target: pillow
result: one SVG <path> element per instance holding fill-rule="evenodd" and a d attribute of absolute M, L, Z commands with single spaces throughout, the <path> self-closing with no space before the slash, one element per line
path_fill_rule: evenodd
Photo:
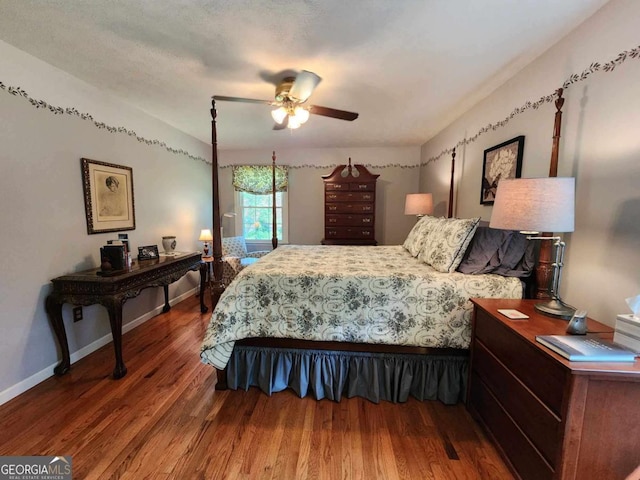
<path fill-rule="evenodd" d="M 480 274 L 492 272 L 495 268 L 499 267 L 502 259 L 509 246 L 511 237 L 514 232 L 510 230 L 505 230 L 495 229 L 483 226 L 479 226 L 476 231 L 465 254 L 458 268 L 461 273 L 470 274 Z"/>
<path fill-rule="evenodd" d="M 476 231 L 470 244 L 457 270 L 462 273 L 469 274 L 478 274 L 493 273 L 505 276 L 528 277 L 535 266 L 535 249 L 534 242 L 527 241 L 526 236 L 516 231 L 495 229 L 484 226 L 479 226 Z"/>
<path fill-rule="evenodd" d="M 403 245 L 403 246 L 413 257 L 417 257 L 423 247 L 429 233 L 438 219 L 430 216 L 423 216 L 416 224 L 409 233 Z"/>
<path fill-rule="evenodd" d="M 469 219 L 449 219 L 443 218 L 437 219 L 438 223 L 432 228 L 418 257 L 422 261 L 431 266 L 438 271 L 445 273 L 449 273 L 454 272 L 459 265 L 470 242 L 478 226 L 480 217 Z"/>
<path fill-rule="evenodd" d="M 531 275 L 536 263 L 536 248 L 537 242 L 529 241 L 526 236 L 518 232 L 514 232 L 511 237 L 508 247 L 499 266 L 492 272 L 503 276 L 520 277 L 527 277 Z"/>

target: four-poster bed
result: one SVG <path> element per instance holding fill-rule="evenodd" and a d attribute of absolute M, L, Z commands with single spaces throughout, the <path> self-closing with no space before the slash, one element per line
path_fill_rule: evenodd
<path fill-rule="evenodd" d="M 404 246 L 282 246 L 277 248 L 276 224 L 274 216 L 273 252 L 240 273 L 230 285 L 223 285 L 220 238 L 214 237 L 214 285 L 212 291 L 213 314 L 201 350 L 201 359 L 218 370 L 217 389 L 259 386 L 268 393 L 292 387 L 300 396 L 311 394 L 318 398 L 340 399 L 342 395 L 364 397 L 374 401 L 405 401 L 410 394 L 420 399 L 439 399 L 445 403 L 456 403 L 464 397 L 466 390 L 468 348 L 470 336 L 471 297 L 522 298 L 524 290 L 520 277 L 528 275 L 524 264 L 532 264 L 522 243 L 518 241 L 518 260 L 500 273 L 466 274 L 455 270 L 478 228 L 479 219 L 422 218 L 413 229 Z M 219 232 L 218 167 L 215 100 L 212 100 L 212 162 L 214 231 Z M 422 256 L 425 249 L 410 252 L 407 242 L 425 242 L 428 236 L 431 242 L 432 258 Z M 453 253 L 443 270 L 441 250 Z M 452 217 L 452 195 L 450 191 L 449 217 Z M 271 156 L 274 171 L 276 157 Z"/>

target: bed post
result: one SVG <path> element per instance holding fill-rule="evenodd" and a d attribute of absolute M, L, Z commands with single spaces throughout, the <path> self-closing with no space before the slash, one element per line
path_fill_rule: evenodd
<path fill-rule="evenodd" d="M 455 163 L 456 149 L 454 146 L 452 153 L 451 173 L 450 186 L 449 197 L 448 214 L 448 218 L 453 218 L 453 211 L 454 189 L 454 179 Z"/>
<path fill-rule="evenodd" d="M 211 289 L 212 312 L 215 307 L 225 287 L 223 283 L 223 271 L 221 237 L 221 223 L 219 193 L 218 182 L 218 160 L 217 141 L 216 118 L 217 114 L 215 105 L 215 101 L 212 97 L 212 105 L 211 112 L 212 120 L 211 124 L 212 128 L 212 187 L 213 235 L 213 265 L 214 277 Z"/>
<path fill-rule="evenodd" d="M 276 249 L 278 244 L 277 233 L 277 225 L 276 202 L 276 166 L 275 168 L 276 158 L 275 151 L 273 151 L 272 156 L 272 246 L 274 250 Z"/>
<path fill-rule="evenodd" d="M 542 240 L 540 244 L 539 258 L 535 269 L 536 287 L 536 298 L 541 299 L 547 299 L 551 298 L 550 289 L 550 285 L 553 273 L 553 240 Z M 561 109 L 564 103 L 563 93 L 563 89 L 559 88 L 556 92 L 557 98 L 555 101 L 556 111 L 555 116 L 552 149 L 550 162 L 549 177 L 557 177 L 559 149 L 562 115 Z M 553 233 L 541 233 L 540 236 L 547 237 L 553 236 Z"/>

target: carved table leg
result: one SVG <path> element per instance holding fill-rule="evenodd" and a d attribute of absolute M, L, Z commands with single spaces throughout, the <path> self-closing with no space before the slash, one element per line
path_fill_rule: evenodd
<path fill-rule="evenodd" d="M 59 344 L 61 349 L 62 356 L 62 360 L 54 369 L 54 373 L 59 376 L 66 374 L 70 369 L 70 356 L 67 338 L 62 315 L 62 301 L 54 295 L 50 295 L 46 298 L 45 307 Z"/>
<path fill-rule="evenodd" d="M 205 286 L 207 281 L 208 275 L 209 264 L 203 261 L 200 266 L 200 289 L 199 293 L 200 297 L 200 305 L 201 313 L 207 313 L 208 309 L 204 302 L 204 296 Z"/>
<path fill-rule="evenodd" d="M 162 311 L 164 313 L 168 312 L 171 308 L 170 304 L 169 303 L 169 291 L 168 293 L 169 286 L 164 284 L 163 288 L 164 292 L 165 304 Z"/>
<path fill-rule="evenodd" d="M 122 353 L 122 312 L 123 300 L 120 298 L 113 298 L 105 305 L 108 310 L 112 333 L 115 353 L 115 358 L 116 362 L 113 374 L 114 379 L 119 379 L 125 376 L 127 372 L 127 369 L 124 363 Z"/>

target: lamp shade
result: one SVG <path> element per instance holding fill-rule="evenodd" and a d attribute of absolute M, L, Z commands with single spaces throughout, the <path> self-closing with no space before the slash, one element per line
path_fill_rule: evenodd
<path fill-rule="evenodd" d="M 575 196 L 575 178 L 569 177 L 547 177 L 549 178 L 507 179 L 500 180 L 497 190 L 489 227 L 493 228 L 533 232 L 574 232 Z"/>
<path fill-rule="evenodd" d="M 417 194 L 407 194 L 405 201 L 405 208 L 404 215 L 427 215 L 433 213 L 433 203 L 432 194 L 428 193 L 419 193 Z"/>
<path fill-rule="evenodd" d="M 212 234 L 210 229 L 202 229 L 200 234 L 199 241 L 208 242 L 213 240 Z"/>

